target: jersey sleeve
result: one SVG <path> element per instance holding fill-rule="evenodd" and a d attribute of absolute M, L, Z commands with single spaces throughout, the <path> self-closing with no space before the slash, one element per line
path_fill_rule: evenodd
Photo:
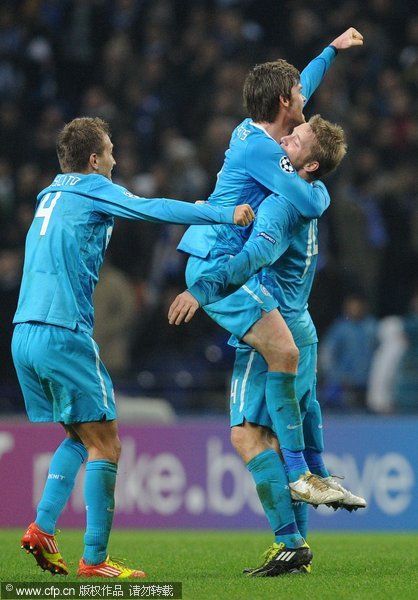
<path fill-rule="evenodd" d="M 193 284 L 188 290 L 202 306 L 215 302 L 234 292 L 254 274 L 263 268 L 274 263 L 286 250 L 290 242 L 291 231 L 299 215 L 296 210 L 281 197 L 276 195 L 270 195 L 260 206 L 251 236 L 241 251 L 220 268 Z"/>
<path fill-rule="evenodd" d="M 266 136 L 261 136 L 248 145 L 246 151 L 246 168 L 249 175 L 259 182 L 274 194 L 283 194 L 293 205 L 304 218 L 319 218 L 328 207 L 330 203 L 330 197 L 324 184 L 318 181 L 311 184 L 300 177 L 296 172 L 282 147 L 274 140 Z"/>
<path fill-rule="evenodd" d="M 327 46 L 320 54 L 309 63 L 301 73 L 300 81 L 302 86 L 302 93 L 307 102 L 311 96 L 320 84 L 324 77 L 327 71 L 334 61 L 338 51 L 332 46 Z"/>
<path fill-rule="evenodd" d="M 234 220 L 234 207 L 223 207 L 210 205 L 209 203 L 197 204 L 170 199 L 160 198 L 149 199 L 136 196 L 123 187 L 113 183 L 103 177 L 95 181 L 89 192 L 94 199 L 94 206 L 96 211 L 112 216 L 151 221 L 159 223 L 164 222 L 189 225 L 194 224 L 199 225 L 224 223 L 233 224 Z"/>

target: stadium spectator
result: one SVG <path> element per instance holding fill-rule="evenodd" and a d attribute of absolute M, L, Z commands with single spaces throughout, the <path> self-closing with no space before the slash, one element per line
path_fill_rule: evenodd
<path fill-rule="evenodd" d="M 368 303 L 363 293 L 354 292 L 347 295 L 343 302 L 342 315 L 333 323 L 325 334 L 320 345 L 319 360 L 320 377 L 323 378 L 322 390 L 322 400 L 330 405 L 334 404 L 341 408 L 356 411 L 366 411 L 366 395 L 372 359 L 376 348 L 377 340 L 376 336 L 377 324 L 377 319 L 369 312 Z"/>
<path fill-rule="evenodd" d="M 381 319 L 377 326 L 377 346 L 372 359 L 366 397 L 367 407 L 370 412 L 380 414 L 391 414 L 394 410 L 394 383 L 400 360 L 405 350 L 407 344 L 403 328 L 403 321 L 401 316 L 388 316 Z"/>
<path fill-rule="evenodd" d="M 404 351 L 399 361 L 394 380 L 393 393 L 393 411 L 398 414 L 413 413 L 418 413 L 418 292 L 415 292 L 410 302 L 410 307 L 408 312 L 403 319 L 403 328 L 406 344 Z"/>
<path fill-rule="evenodd" d="M 131 333 L 136 313 L 136 299 L 134 286 L 128 276 L 122 271 L 114 267 L 108 257 L 104 263 L 100 273 L 100 279 L 95 289 L 93 298 L 94 302 L 95 324 L 93 336 L 99 347 L 101 357 L 113 378 L 124 378 L 130 371 L 130 359 Z"/>
<path fill-rule="evenodd" d="M 15 248 L 8 247 L 4 248 L 0 248 L 0 302 L 2 318 L 2 333 L 0 337 L 0 413 L 12 413 L 20 411 L 24 409 L 23 400 L 19 387 L 10 351 L 10 343 L 13 331 L 12 321 L 16 306 L 18 297 L 22 266 L 22 252 L 20 247 Z"/>
<path fill-rule="evenodd" d="M 284 58 L 300 67 L 308 49 L 314 53 L 321 49 L 318 40 L 331 37 L 350 21 L 368 36 L 368 43 L 353 61 L 342 56 L 308 108 L 307 116 L 318 113 L 343 125 L 352 149 L 340 171 L 328 183 L 334 201 L 323 221 L 319 235 L 328 232 L 321 246 L 330 259 L 321 266 L 310 306 L 321 336 L 335 312 L 336 301 L 328 293 L 340 293 L 364 278 L 363 261 L 368 257 L 373 312 L 380 317 L 405 314 L 416 280 L 415 274 L 418 253 L 415 233 L 417 185 L 414 159 L 418 146 L 418 117 L 416 109 L 418 94 L 418 9 L 416 0 L 395 1 L 355 0 L 344 3 L 322 0 L 319 7 L 292 0 L 263 0 L 263 11 L 256 0 L 232 3 L 213 0 L 196 1 L 72 0 L 53 2 L 42 0 L 3 0 L 0 9 L 0 157 L 10 162 L 14 181 L 21 166 L 28 163 L 39 168 L 37 190 L 45 186 L 42 178 L 58 168 L 50 148 L 47 152 L 49 164 L 44 163 L 45 147 L 38 155 L 35 140 L 37 126 L 48 107 L 57 105 L 65 122 L 77 115 L 88 89 L 98 85 L 116 109 L 113 124 L 117 146 L 122 152 L 122 137 L 134 144 L 140 174 L 164 173 L 163 132 L 173 126 L 198 149 L 199 161 L 207 173 L 206 196 L 212 188 L 233 128 L 243 117 L 242 101 L 236 93 L 240 73 L 246 73 L 255 62 Z M 366 183 L 387 238 L 376 246 L 351 193 L 360 157 L 368 150 L 377 155 L 374 172 Z M 347 221 L 341 218 L 340 203 L 356 212 L 359 222 L 350 227 L 364 252 L 353 262 L 353 245 L 347 245 L 345 234 Z M 21 200 L 17 191 L 13 211 L 20 211 Z M 119 264 L 131 278 L 133 265 Z M 229 81 L 222 74 L 234 72 L 233 80 Z M 225 35 L 231 35 L 232 47 L 225 43 Z M 328 304 L 332 307 L 328 316 L 323 310 Z M 231 361 L 225 360 L 225 370 L 231 369 Z M 343 268 L 350 263 L 349 273 Z"/>

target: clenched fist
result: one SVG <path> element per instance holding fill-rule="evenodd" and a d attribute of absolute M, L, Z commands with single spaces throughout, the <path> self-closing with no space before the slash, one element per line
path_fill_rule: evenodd
<path fill-rule="evenodd" d="M 330 45 L 334 46 L 338 50 L 342 50 L 350 48 L 350 47 L 363 45 L 363 35 L 353 27 L 351 27 L 348 29 L 333 41 Z"/>
<path fill-rule="evenodd" d="M 236 207 L 234 211 L 234 224 L 242 226 L 246 226 L 254 221 L 255 215 L 250 205 L 244 204 Z"/>

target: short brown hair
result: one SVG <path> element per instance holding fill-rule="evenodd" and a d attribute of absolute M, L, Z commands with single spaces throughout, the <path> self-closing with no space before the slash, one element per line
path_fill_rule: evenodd
<path fill-rule="evenodd" d="M 94 153 L 101 154 L 104 150 L 104 135 L 110 135 L 110 128 L 107 122 L 97 117 L 93 118 L 89 117 L 76 118 L 66 124 L 64 128 L 58 133 L 56 148 L 59 161 L 62 172 L 81 172 L 85 170 L 89 162 L 90 156 Z"/>
<path fill-rule="evenodd" d="M 320 179 L 334 170 L 340 163 L 344 157 L 347 151 L 347 145 L 344 131 L 341 126 L 327 121 L 317 114 L 311 117 L 308 122 L 315 136 L 315 141 L 312 147 L 309 160 L 314 160 L 319 162 L 319 168 L 313 173 L 314 179 Z"/>
<path fill-rule="evenodd" d="M 294 66 L 282 59 L 277 60 L 256 65 L 248 74 L 244 83 L 243 94 L 244 104 L 251 118 L 256 122 L 266 122 L 270 123 L 274 122 L 279 111 L 279 100 L 281 96 L 290 101 L 292 88 L 300 82 L 300 73 Z"/>

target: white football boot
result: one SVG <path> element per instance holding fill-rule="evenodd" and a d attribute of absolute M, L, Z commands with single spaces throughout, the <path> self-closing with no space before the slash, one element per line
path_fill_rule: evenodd
<path fill-rule="evenodd" d="M 300 476 L 298 480 L 289 484 L 292 500 L 297 501 L 302 501 L 311 504 L 315 506 L 324 504 L 327 505 L 333 505 L 342 502 L 344 498 L 343 488 L 337 489 L 333 483 L 331 484 L 325 479 L 316 475 L 307 472 L 306 474 Z"/>
<path fill-rule="evenodd" d="M 366 508 L 367 504 L 366 500 L 363 498 L 354 494 L 342 486 L 336 479 L 342 479 L 344 478 L 332 475 L 323 479 L 327 482 L 332 489 L 337 490 L 342 492 L 344 496 L 342 500 L 332 505 L 335 511 L 339 508 L 345 509 L 351 512 L 356 510 L 360 508 Z"/>

